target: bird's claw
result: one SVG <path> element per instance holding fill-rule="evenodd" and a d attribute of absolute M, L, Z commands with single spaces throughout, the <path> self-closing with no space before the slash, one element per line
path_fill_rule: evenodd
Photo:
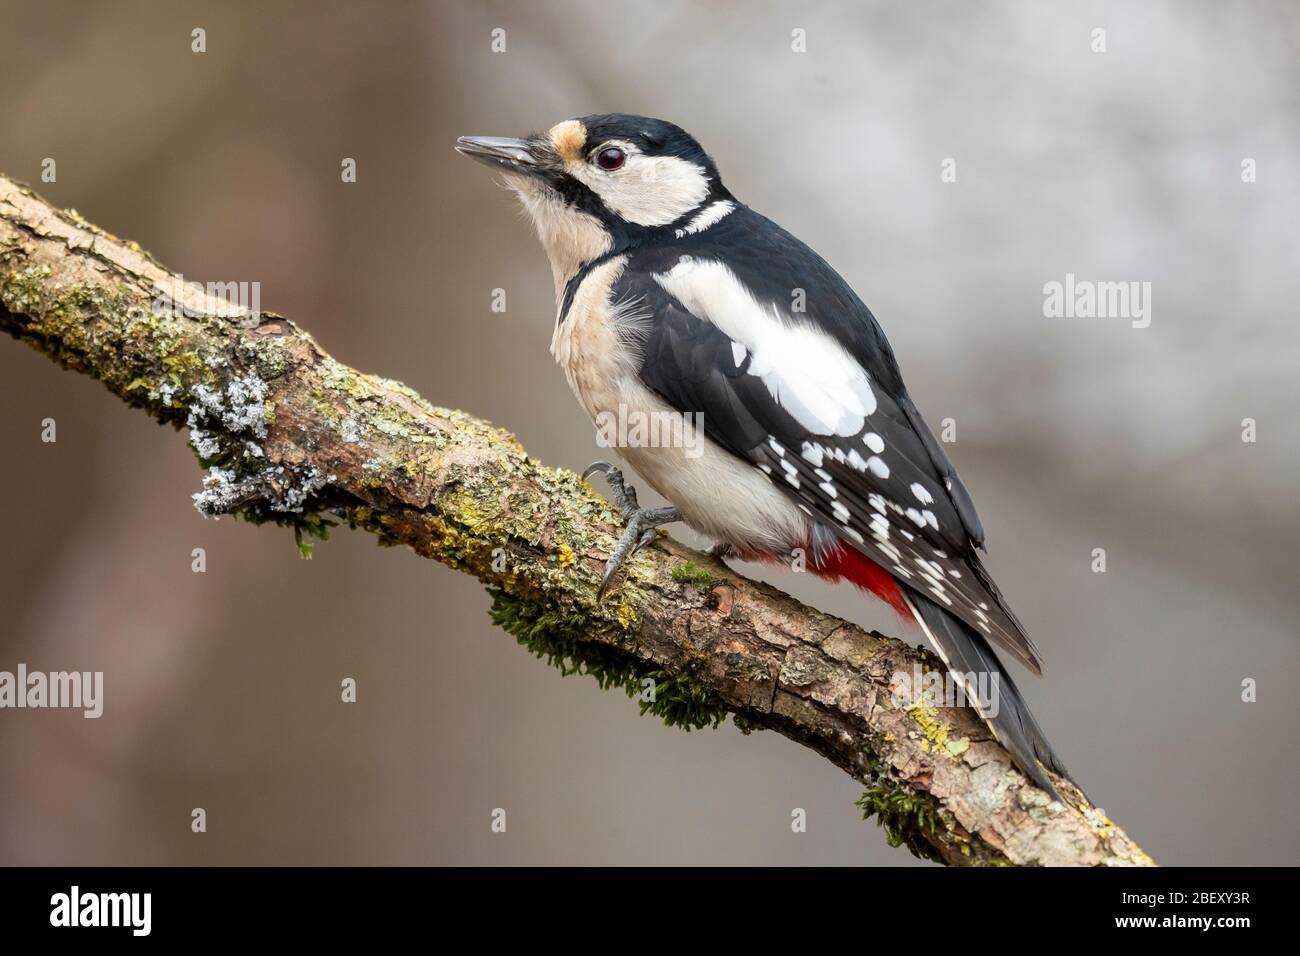
<path fill-rule="evenodd" d="M 654 540 L 660 525 L 680 520 L 680 512 L 674 507 L 643 509 L 639 505 L 635 488 L 627 484 L 620 469 L 606 461 L 595 461 L 582 472 L 583 481 L 597 473 L 603 474 L 610 488 L 613 499 L 626 521 L 626 526 L 606 564 L 597 594 L 597 602 L 601 600 L 607 588 L 624 561 Z"/>
<path fill-rule="evenodd" d="M 588 480 L 591 475 L 598 473 L 603 474 L 610 488 L 614 502 L 622 514 L 625 520 L 630 522 L 634 516 L 642 510 L 639 505 L 635 488 L 626 483 L 621 469 L 605 461 L 596 461 L 589 465 L 582 474 L 583 481 Z"/>
<path fill-rule="evenodd" d="M 627 526 L 616 547 L 607 561 L 597 593 L 597 603 L 601 601 L 608 586 L 624 561 L 654 540 L 657 534 L 656 527 L 651 527 L 641 530 L 639 519 L 635 515 Z"/>
<path fill-rule="evenodd" d="M 588 481 L 591 475 L 598 473 L 608 474 L 611 471 L 617 470 L 615 466 L 608 462 L 602 460 L 598 460 L 588 465 L 581 475 L 582 481 Z"/>

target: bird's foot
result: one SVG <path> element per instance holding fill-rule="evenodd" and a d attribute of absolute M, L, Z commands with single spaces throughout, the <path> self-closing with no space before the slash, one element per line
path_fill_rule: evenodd
<path fill-rule="evenodd" d="M 635 488 L 626 483 L 621 469 L 605 461 L 597 461 L 587 466 L 581 476 L 584 481 L 588 481 L 593 474 L 598 473 L 603 474 L 612 493 L 613 500 L 623 515 L 625 521 L 630 521 L 635 514 L 642 510 L 639 505 Z"/>
<path fill-rule="evenodd" d="M 597 600 L 601 600 L 607 587 L 624 561 L 656 538 L 656 529 L 661 525 L 681 520 L 680 512 L 674 507 L 644 509 L 639 506 L 634 488 L 626 483 L 620 469 L 606 462 L 599 461 L 590 465 L 583 473 L 583 481 L 596 472 L 603 473 L 612 492 L 614 501 L 623 515 L 626 523 L 625 529 L 607 562 L 598 591 Z"/>

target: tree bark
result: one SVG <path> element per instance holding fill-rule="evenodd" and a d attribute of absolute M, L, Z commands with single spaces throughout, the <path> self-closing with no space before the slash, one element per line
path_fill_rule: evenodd
<path fill-rule="evenodd" d="M 956 865 L 1153 865 L 1148 855 L 1065 780 L 1059 784 L 1073 805 L 1063 807 L 1029 784 L 969 708 L 910 706 L 892 693 L 903 677 L 938 664 L 929 654 L 818 611 L 663 536 L 628 562 L 602 603 L 595 590 L 620 524 L 618 512 L 569 470 L 548 468 L 527 455 L 514 436 L 468 414 L 433 406 L 399 382 L 357 372 L 328 356 L 306 332 L 277 314 L 253 315 L 176 278 L 133 242 L 123 241 L 0 174 L 0 326 L 63 365 L 101 380 L 115 395 L 165 423 L 189 427 L 191 444 L 208 473 L 195 504 L 202 510 L 291 526 L 306 548 L 336 520 L 480 578 L 493 591 L 493 618 L 535 653 L 637 696 L 643 708 L 687 729 L 717 723 L 729 712 L 743 730 L 772 729 L 821 754 L 867 787 L 860 805 L 899 842 L 923 856 Z"/>

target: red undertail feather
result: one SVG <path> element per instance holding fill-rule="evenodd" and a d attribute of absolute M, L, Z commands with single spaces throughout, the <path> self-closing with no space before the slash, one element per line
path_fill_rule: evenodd
<path fill-rule="evenodd" d="M 847 580 L 880 598 L 888 604 L 905 620 L 912 620 L 912 615 L 893 576 L 878 564 L 855 549 L 847 546 L 841 547 L 824 556 L 820 566 L 813 566 L 811 561 L 809 569 L 819 576 L 834 581 Z"/>

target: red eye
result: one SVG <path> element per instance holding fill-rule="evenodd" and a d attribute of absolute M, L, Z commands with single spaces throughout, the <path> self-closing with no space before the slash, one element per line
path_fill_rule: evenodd
<path fill-rule="evenodd" d="M 620 149 L 616 147 L 607 147 L 599 152 L 596 158 L 596 162 L 603 170 L 610 171 L 616 170 L 624 164 L 626 157 L 625 153 Z"/>

